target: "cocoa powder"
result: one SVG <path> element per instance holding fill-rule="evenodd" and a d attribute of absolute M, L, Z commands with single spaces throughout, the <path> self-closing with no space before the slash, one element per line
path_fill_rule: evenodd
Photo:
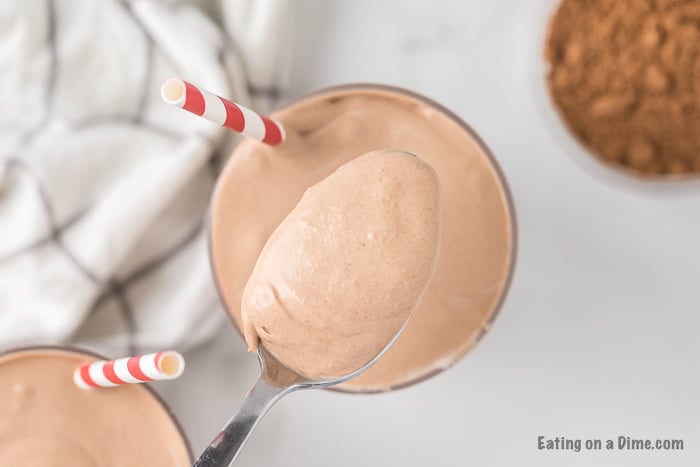
<path fill-rule="evenodd" d="M 570 131 L 593 153 L 605 162 L 627 168 L 638 174 L 650 176 L 672 174 L 700 173 L 700 0 L 563 0 L 551 20 L 545 53 L 550 66 L 548 81 L 551 96 Z"/>

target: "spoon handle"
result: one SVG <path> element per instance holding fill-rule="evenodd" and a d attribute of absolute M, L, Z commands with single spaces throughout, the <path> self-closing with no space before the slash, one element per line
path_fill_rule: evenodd
<path fill-rule="evenodd" d="M 260 420 L 274 403 L 278 401 L 291 388 L 272 386 L 262 375 L 251 389 L 238 410 L 196 461 L 192 467 L 228 467 L 233 463 L 249 436 Z"/>

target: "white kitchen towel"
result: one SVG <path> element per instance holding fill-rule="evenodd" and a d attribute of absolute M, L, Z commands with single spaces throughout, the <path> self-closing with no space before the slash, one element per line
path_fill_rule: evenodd
<path fill-rule="evenodd" d="M 0 346 L 76 342 L 113 355 L 172 347 L 184 349 L 208 338 L 224 319 L 211 278 L 206 245 L 207 206 L 213 183 L 227 151 L 222 128 L 160 101 L 159 86 L 167 77 L 177 76 L 250 106 L 251 95 L 268 104 L 279 91 L 284 72 L 273 64 L 288 42 L 291 0 L 231 0 L 224 3 L 225 24 L 237 28 L 228 35 L 192 4 L 173 1 L 141 0 L 34 0 L 23 2 L 0 2 Z"/>

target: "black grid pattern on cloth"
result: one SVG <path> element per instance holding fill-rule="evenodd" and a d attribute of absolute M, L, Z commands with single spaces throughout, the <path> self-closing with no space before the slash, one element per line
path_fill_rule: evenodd
<path fill-rule="evenodd" d="M 40 199 L 49 228 L 46 235 L 0 257 L 0 264 L 6 263 L 21 255 L 28 254 L 52 242 L 79 272 L 99 288 L 100 292 L 91 307 L 90 314 L 95 313 L 106 301 L 115 300 L 129 335 L 129 353 L 137 353 L 132 337 L 137 332 L 133 306 L 128 299 L 128 289 L 164 265 L 199 237 L 204 227 L 204 218 L 199 219 L 188 233 L 168 250 L 142 265 L 125 277 L 103 280 L 82 263 L 63 241 L 63 236 L 87 211 L 89 207 L 61 222 L 57 220 L 51 200 L 40 179 L 32 171 L 30 165 L 24 164 L 18 155 L 1 161 L 7 170 L 16 170 L 30 178 Z M 148 100 L 148 85 L 153 78 L 154 58 L 157 45 L 149 31 L 132 9 L 132 0 L 118 1 L 147 39 L 147 70 L 135 113 L 128 116 L 114 116 L 88 119 L 73 126 L 74 131 L 97 125 L 121 123 L 141 126 L 172 140 L 183 140 L 182 136 L 171 130 L 146 121 L 144 116 Z M 23 136 L 22 141 L 25 145 L 31 142 L 51 116 L 56 83 L 60 65 L 56 49 L 58 29 L 55 0 L 45 0 L 47 5 L 47 38 L 50 60 L 46 88 L 46 111 L 42 122 Z M 212 177 L 217 178 L 224 158 L 220 148 L 208 137 L 204 137 L 211 148 L 208 163 Z M 246 86 L 252 95 L 265 95 L 275 99 L 280 98 L 280 88 L 259 88 L 247 81 Z M 217 56 L 222 67 L 227 51 L 234 50 L 229 37 L 225 33 L 222 47 Z M 166 60 L 171 67 L 177 69 L 176 62 L 163 53 Z M 169 2 L 169 7 L 180 7 L 182 2 Z M 213 304 L 207 304 L 208 310 Z"/>

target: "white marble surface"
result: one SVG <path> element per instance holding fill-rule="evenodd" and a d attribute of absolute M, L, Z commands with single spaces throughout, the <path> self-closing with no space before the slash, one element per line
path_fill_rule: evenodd
<path fill-rule="evenodd" d="M 507 303 L 493 329 L 476 350 L 447 373 L 415 387 L 385 395 L 351 396 L 325 392 L 296 393 L 281 402 L 261 424 L 237 464 L 243 466 L 505 466 L 509 465 L 568 466 L 700 466 L 700 372 L 696 334 L 700 326 L 700 210 L 700 189 L 662 196 L 604 182 L 581 169 L 552 138 L 533 96 L 533 71 L 545 0 L 347 1 L 300 0 L 291 84 L 293 96 L 339 82 L 373 81 L 404 86 L 443 102 L 472 125 L 495 152 L 511 185 L 517 209 L 520 245 L 515 279 Z M 257 374 L 254 358 L 246 354 L 232 329 L 223 328 L 215 342 L 188 355 L 188 373 L 179 384 L 159 385 L 186 427 L 196 451 L 202 448 L 229 416 Z M 624 435 L 649 438 L 682 438 L 686 444 L 683 452 L 546 452 L 537 450 L 537 435 L 606 439 Z"/>

